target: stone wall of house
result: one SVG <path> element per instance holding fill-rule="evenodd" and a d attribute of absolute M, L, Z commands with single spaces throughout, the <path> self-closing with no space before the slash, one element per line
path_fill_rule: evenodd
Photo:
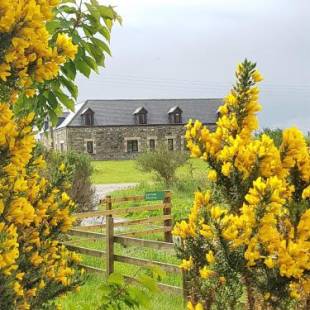
<path fill-rule="evenodd" d="M 73 150 L 84 153 L 87 153 L 87 142 L 91 143 L 93 147 L 93 154 L 89 155 L 95 160 L 122 159 L 130 159 L 149 148 L 149 140 L 154 138 L 156 147 L 157 145 L 164 144 L 168 145 L 168 139 L 173 139 L 173 150 L 185 150 L 185 142 L 184 138 L 185 130 L 184 125 L 163 125 L 153 126 L 149 125 L 147 126 L 129 126 L 93 127 L 67 127 L 67 148 Z M 138 140 L 138 153 L 131 153 L 127 151 L 127 144 L 128 140 Z"/>
<path fill-rule="evenodd" d="M 65 127 L 63 128 L 62 128 L 54 130 L 53 134 L 54 136 L 54 149 L 58 151 L 66 151 L 68 150 L 67 135 L 67 128 Z"/>

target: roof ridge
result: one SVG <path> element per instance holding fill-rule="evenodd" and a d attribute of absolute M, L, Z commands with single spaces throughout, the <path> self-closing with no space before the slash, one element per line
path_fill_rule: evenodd
<path fill-rule="evenodd" d="M 200 97 L 202 98 L 148 98 L 142 99 L 144 98 L 132 99 L 123 99 L 125 98 L 119 99 L 87 99 L 84 101 L 161 101 L 166 100 L 164 101 L 182 100 L 223 100 L 223 98 L 206 98 Z"/>

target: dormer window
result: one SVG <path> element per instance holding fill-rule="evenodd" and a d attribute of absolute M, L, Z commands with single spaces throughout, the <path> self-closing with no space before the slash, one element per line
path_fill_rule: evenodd
<path fill-rule="evenodd" d="M 182 124 L 182 115 L 183 111 L 177 106 L 174 106 L 176 107 L 172 107 L 168 112 L 169 122 L 171 124 Z"/>
<path fill-rule="evenodd" d="M 135 123 L 139 125 L 142 125 L 147 124 L 147 111 L 144 107 L 140 107 L 136 109 L 133 114 L 135 118 Z"/>
<path fill-rule="evenodd" d="M 93 126 L 94 124 L 94 113 L 92 109 L 88 108 L 86 109 L 81 113 L 82 123 L 85 126 Z"/>

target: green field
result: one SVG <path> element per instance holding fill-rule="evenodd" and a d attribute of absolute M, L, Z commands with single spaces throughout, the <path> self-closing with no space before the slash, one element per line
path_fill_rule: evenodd
<path fill-rule="evenodd" d="M 122 183 L 141 182 L 149 182 L 154 181 L 154 175 L 150 173 L 145 173 L 141 171 L 137 168 L 135 160 L 126 160 L 114 161 L 93 161 L 92 164 L 94 168 L 94 172 L 92 178 L 92 182 L 96 184 Z M 182 177 L 186 175 L 190 175 L 192 169 L 194 176 L 201 174 L 201 170 L 206 170 L 206 164 L 202 160 L 196 159 L 191 159 L 186 165 L 178 169 L 177 176 Z"/>

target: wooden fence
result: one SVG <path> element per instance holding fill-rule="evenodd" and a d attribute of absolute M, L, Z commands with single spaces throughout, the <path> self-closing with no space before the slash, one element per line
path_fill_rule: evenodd
<path fill-rule="evenodd" d="M 180 268 L 176 265 L 150 260 L 121 255 L 114 254 L 114 244 L 117 243 L 127 247 L 131 246 L 163 250 L 173 250 L 174 246 L 172 242 L 172 237 L 171 192 L 166 191 L 159 195 L 163 203 L 131 207 L 119 208 L 113 209 L 113 204 L 116 203 L 132 201 L 145 201 L 146 195 L 124 197 L 118 198 L 112 198 L 108 196 L 100 202 L 106 206 L 105 210 L 99 211 L 79 213 L 74 215 L 78 219 L 83 219 L 91 217 L 105 217 L 105 223 L 71 229 L 68 233 L 73 236 L 77 236 L 105 241 L 106 250 L 97 250 L 66 243 L 66 245 L 69 249 L 79 253 L 92 256 L 105 258 L 106 262 L 106 270 L 90 266 L 82 265 L 87 271 L 104 273 L 107 276 L 114 272 L 114 262 L 118 262 L 143 267 L 148 267 L 157 266 L 169 273 L 181 274 Z M 114 217 L 127 214 L 155 210 L 162 210 L 162 215 L 151 216 L 141 219 L 135 219 L 117 222 L 114 221 Z M 114 227 L 144 224 L 151 224 L 154 223 L 162 223 L 164 226 L 132 232 L 115 233 Z M 159 288 L 166 291 L 178 294 L 185 294 L 183 288 L 162 283 L 158 283 Z M 152 234 L 162 232 L 164 235 L 164 241 L 149 240 L 136 238 L 138 236 L 143 236 Z M 94 232 L 93 230 L 98 230 L 98 228 L 105 230 L 105 233 Z M 155 196 L 150 200 L 155 201 L 158 197 Z M 134 280 L 133 278 L 125 277 L 129 280 Z"/>

